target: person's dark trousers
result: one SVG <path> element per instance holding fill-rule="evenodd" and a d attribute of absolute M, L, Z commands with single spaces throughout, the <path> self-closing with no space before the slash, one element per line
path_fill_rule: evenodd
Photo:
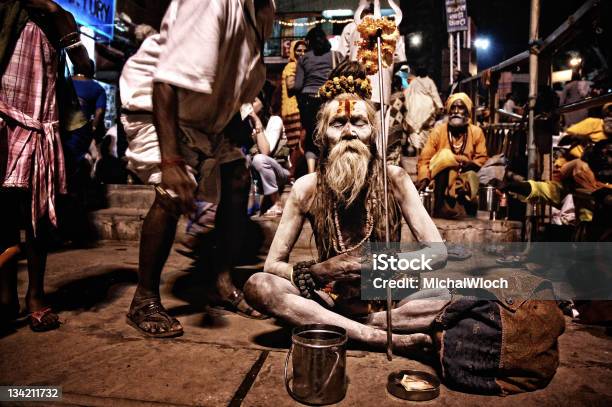
<path fill-rule="evenodd" d="M 306 134 L 305 135 L 303 148 L 305 152 L 311 152 L 318 156 L 319 154 L 319 149 L 314 143 L 314 139 L 313 139 L 317 123 L 316 118 L 317 114 L 322 103 L 321 99 L 308 94 L 300 94 L 298 97 L 298 105 L 300 112 L 301 122 Z"/>

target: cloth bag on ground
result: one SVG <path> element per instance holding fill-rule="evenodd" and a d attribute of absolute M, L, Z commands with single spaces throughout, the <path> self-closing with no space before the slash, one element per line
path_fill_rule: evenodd
<path fill-rule="evenodd" d="M 483 394 L 507 395 L 545 388 L 553 377 L 559 364 L 557 340 L 564 330 L 565 322 L 562 313 L 553 297 L 552 286 L 549 281 L 515 270 L 513 276 L 508 279 L 508 289 L 482 290 L 486 294 L 491 294 L 495 300 L 485 300 L 486 296 L 457 296 L 438 316 L 434 324 L 441 376 L 446 385 L 461 391 Z"/>

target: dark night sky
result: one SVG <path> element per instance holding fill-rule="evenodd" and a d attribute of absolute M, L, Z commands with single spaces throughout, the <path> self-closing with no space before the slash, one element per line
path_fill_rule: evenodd
<path fill-rule="evenodd" d="M 529 34 L 530 8 L 531 0 L 467 0 L 469 15 L 473 17 L 476 24 L 479 36 L 487 36 L 491 41 L 491 46 L 487 52 L 479 52 L 479 67 L 486 67 L 494 65 L 527 49 Z M 540 37 L 544 38 L 566 20 L 568 16 L 574 13 L 587 0 L 541 0 L 540 31 Z"/>

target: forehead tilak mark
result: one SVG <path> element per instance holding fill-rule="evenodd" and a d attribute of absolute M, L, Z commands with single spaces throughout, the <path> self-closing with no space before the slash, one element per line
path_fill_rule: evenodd
<path fill-rule="evenodd" d="M 347 117 L 351 117 L 353 113 L 355 105 L 357 101 L 353 100 L 345 99 L 344 101 L 339 103 L 336 114 L 341 115 L 343 114 Z"/>

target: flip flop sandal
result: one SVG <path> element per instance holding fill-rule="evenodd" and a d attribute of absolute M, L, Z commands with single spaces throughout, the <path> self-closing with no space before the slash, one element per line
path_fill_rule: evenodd
<path fill-rule="evenodd" d="M 523 263 L 524 263 L 521 256 L 514 255 L 510 255 L 500 258 L 496 259 L 496 263 L 504 266 L 514 268 L 518 268 L 522 267 Z"/>
<path fill-rule="evenodd" d="M 252 319 L 263 320 L 270 318 L 269 316 L 262 314 L 259 316 L 254 315 L 255 312 L 259 312 L 250 307 L 246 302 L 244 298 L 244 293 L 238 290 L 234 290 L 230 295 L 230 296 L 227 300 L 233 307 L 235 313 L 241 316 Z M 246 309 L 244 310 L 239 309 L 238 305 L 243 301 L 246 305 Z"/>
<path fill-rule="evenodd" d="M 499 245 L 491 244 L 493 245 L 489 245 L 485 246 L 484 251 L 485 253 L 493 255 L 502 255 L 504 252 L 505 248 L 503 245 Z"/>
<path fill-rule="evenodd" d="M 142 334 L 148 337 L 159 338 L 168 338 L 180 336 L 183 334 L 183 329 L 172 331 L 170 328 L 177 320 L 169 315 L 159 300 L 155 299 L 156 300 L 150 300 L 140 304 L 126 314 L 126 322 Z M 151 332 L 144 329 L 139 326 L 144 322 L 149 322 L 158 324 L 165 321 L 168 328 L 165 332 Z"/>
<path fill-rule="evenodd" d="M 448 260 L 453 261 L 460 261 L 465 260 L 471 257 L 472 253 L 464 247 L 457 245 L 448 245 L 447 248 Z"/>
<path fill-rule="evenodd" d="M 46 307 L 42 309 L 28 314 L 29 325 L 32 331 L 37 332 L 43 332 L 52 330 L 56 329 L 60 327 L 60 323 L 59 318 L 52 322 L 44 322 L 45 317 L 51 314 L 54 314 L 50 307 Z"/>

